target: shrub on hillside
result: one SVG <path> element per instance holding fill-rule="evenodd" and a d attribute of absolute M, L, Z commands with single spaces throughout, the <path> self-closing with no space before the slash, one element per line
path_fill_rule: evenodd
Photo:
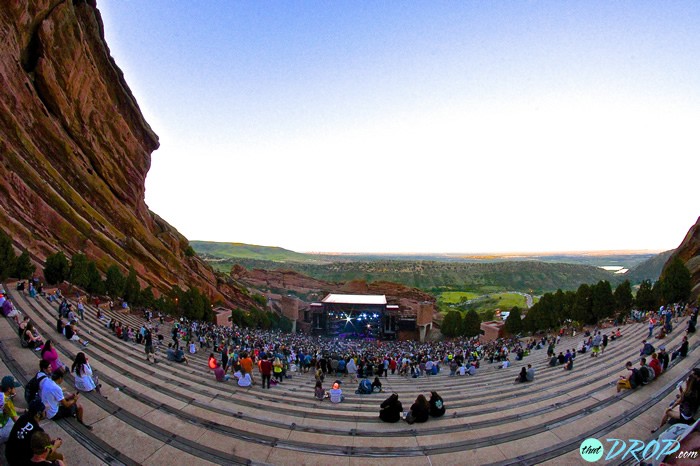
<path fill-rule="evenodd" d="M 3 281 L 15 274 L 16 256 L 11 239 L 8 235 L 1 231 L 0 232 L 0 281 Z"/>
<path fill-rule="evenodd" d="M 117 265 L 112 265 L 108 267 L 106 272 L 105 285 L 105 290 L 108 295 L 114 298 L 122 296 L 124 290 L 125 280 L 124 276 Z"/>
<path fill-rule="evenodd" d="M 23 251 L 21 255 L 17 259 L 15 263 L 15 269 L 13 275 L 14 276 L 20 279 L 29 279 L 34 275 L 36 268 L 32 262 L 27 251 Z"/>

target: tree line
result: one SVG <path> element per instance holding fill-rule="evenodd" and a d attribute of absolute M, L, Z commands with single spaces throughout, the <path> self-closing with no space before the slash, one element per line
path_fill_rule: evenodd
<path fill-rule="evenodd" d="M 182 316 L 192 319 L 209 321 L 213 318 L 212 305 L 208 296 L 195 287 L 184 290 L 177 286 L 173 286 L 168 292 L 162 294 L 156 299 L 153 287 L 149 286 L 142 289 L 134 268 L 130 267 L 127 274 L 123 274 L 119 266 L 113 264 L 108 267 L 103 279 L 95 261 L 89 260 L 87 256 L 81 253 L 74 254 L 69 262 L 63 252 L 60 251 L 47 257 L 44 270 L 44 277 L 48 285 L 56 285 L 66 281 L 93 295 L 106 295 L 112 298 L 120 298 L 129 305 L 136 308 L 148 308 L 160 312 L 178 317 Z"/>
<path fill-rule="evenodd" d="M 681 259 L 676 257 L 671 262 L 660 279 L 654 283 L 649 280 L 643 281 L 634 296 L 629 280 L 624 281 L 613 290 L 611 284 L 605 279 L 593 285 L 581 284 L 576 291 L 563 291 L 559 289 L 553 293 L 546 293 L 529 310 L 523 319 L 521 309 L 513 307 L 505 323 L 505 331 L 512 335 L 528 332 L 558 328 L 568 323 L 594 325 L 603 319 L 626 315 L 634 308 L 641 310 L 655 310 L 662 304 L 687 302 L 691 294 L 691 274 Z M 452 310 L 447 313 L 443 320 L 441 330 L 446 337 L 464 336 L 469 337 L 479 335 L 481 319 L 476 311 L 471 310 L 463 316 L 461 312 Z"/>
<path fill-rule="evenodd" d="M 513 309 L 506 322 L 505 329 L 513 335 L 525 331 L 535 331 L 557 328 L 569 322 L 593 325 L 606 318 L 624 318 L 634 308 L 644 311 L 652 311 L 665 304 L 688 302 L 691 295 L 691 276 L 688 269 L 680 258 L 675 257 L 668 266 L 659 280 L 652 284 L 650 280 L 643 281 L 634 296 L 630 282 L 626 280 L 613 290 L 609 282 L 603 280 L 594 285 L 582 284 L 575 292 L 558 290 L 554 293 L 546 293 L 527 313 L 524 319 L 520 318 L 520 309 Z"/>

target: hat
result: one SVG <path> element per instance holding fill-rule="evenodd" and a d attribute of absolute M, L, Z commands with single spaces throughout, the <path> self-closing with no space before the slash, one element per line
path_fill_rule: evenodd
<path fill-rule="evenodd" d="M 20 387 L 21 387 L 21 384 L 15 380 L 13 376 L 9 375 L 4 377 L 3 377 L 1 382 L 0 383 L 0 388 L 3 392 L 10 388 L 15 387 L 15 388 Z"/>
<path fill-rule="evenodd" d="M 45 411 L 46 407 L 45 404 L 39 399 L 37 398 L 30 402 L 28 406 L 28 410 L 31 414 L 35 414 L 42 413 Z"/>
<path fill-rule="evenodd" d="M 661 345 L 659 348 L 660 351 L 665 351 L 666 349 L 665 345 Z"/>

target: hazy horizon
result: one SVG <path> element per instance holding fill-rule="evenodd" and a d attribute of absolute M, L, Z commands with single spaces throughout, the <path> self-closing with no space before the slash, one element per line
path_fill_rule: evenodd
<path fill-rule="evenodd" d="M 279 248 L 298 253 L 320 255 L 431 255 L 464 256 L 478 257 L 494 255 L 505 256 L 538 256 L 561 255 L 611 255 L 620 254 L 625 255 L 659 254 L 669 250 L 640 249 L 626 250 L 586 250 L 564 251 L 508 251 L 504 250 L 498 251 L 463 251 L 459 252 L 449 251 L 316 251 L 312 250 L 306 251 L 295 250 L 282 246 L 276 246 L 248 243 L 244 243 L 233 241 L 218 241 L 194 239 L 190 241 L 213 243 L 240 245 L 269 248 Z"/>

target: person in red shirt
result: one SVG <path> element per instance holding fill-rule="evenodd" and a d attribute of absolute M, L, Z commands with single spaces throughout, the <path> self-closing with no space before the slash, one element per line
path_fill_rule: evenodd
<path fill-rule="evenodd" d="M 653 369 L 655 374 L 655 378 L 659 376 L 663 371 L 663 369 L 658 358 L 658 355 L 654 352 L 651 356 L 651 360 L 648 365 Z"/>
<path fill-rule="evenodd" d="M 270 389 L 270 384 L 271 376 L 273 368 L 272 362 L 268 360 L 267 355 L 263 354 L 259 365 L 259 369 L 261 373 L 262 383 L 262 388 L 265 389 L 265 388 Z"/>
<path fill-rule="evenodd" d="M 216 369 L 218 365 L 218 361 L 216 359 L 214 355 L 214 353 L 210 353 L 210 355 L 208 359 L 208 367 L 213 370 L 215 370 Z"/>

